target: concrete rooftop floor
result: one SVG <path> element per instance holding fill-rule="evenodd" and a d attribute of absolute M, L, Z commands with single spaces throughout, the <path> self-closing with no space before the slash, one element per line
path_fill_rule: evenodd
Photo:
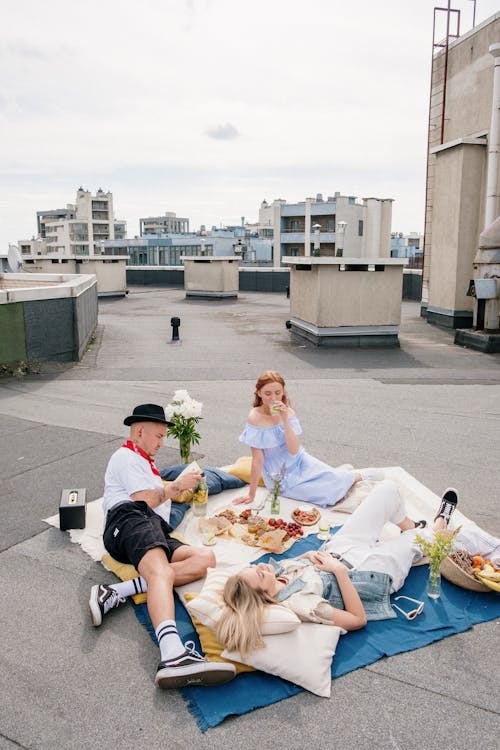
<path fill-rule="evenodd" d="M 99 329 L 82 362 L 74 365 L 45 365 L 40 375 L 0 380 L 0 416 L 2 431 L 0 498 L 0 566 L 5 589 L 1 611 L 2 641 L 0 680 L 0 748 L 71 749 L 186 748 L 299 748 L 309 744 L 360 750 L 381 748 L 492 750 L 498 746 L 500 702 L 500 621 L 490 622 L 422 649 L 386 659 L 336 680 L 330 701 L 304 693 L 264 709 L 228 721 L 202 735 L 177 691 L 155 691 L 153 681 L 158 651 L 127 606 L 98 629 L 91 627 L 86 609 L 90 585 L 113 578 L 58 530 L 48 527 L 41 519 L 57 512 L 62 487 L 86 487 L 89 501 L 101 495 L 106 462 L 127 432 L 121 421 L 138 402 L 167 403 L 175 389 L 184 388 L 204 404 L 202 440 L 194 456 L 211 465 L 224 465 L 246 452 L 237 439 L 251 404 L 255 379 L 264 368 L 282 371 L 303 427 L 303 443 L 311 453 L 335 465 L 348 462 L 358 466 L 401 466 L 438 494 L 449 484 L 459 489 L 461 510 L 486 528 L 500 536 L 500 355 L 488 355 L 454 346 L 452 334 L 430 327 L 419 316 L 419 304 L 404 302 L 399 350 L 322 350 L 291 338 L 284 324 L 289 314 L 288 300 L 280 294 L 241 293 L 237 301 L 186 300 L 182 289 L 133 288 L 128 298 L 99 301 Z M 177 444 L 169 439 L 156 461 L 160 466 L 178 462 Z M 181 317 L 181 343 L 171 344 L 170 316 Z"/>

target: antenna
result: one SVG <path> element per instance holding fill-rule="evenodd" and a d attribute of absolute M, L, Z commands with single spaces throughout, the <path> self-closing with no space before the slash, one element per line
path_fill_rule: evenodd
<path fill-rule="evenodd" d="M 17 246 L 13 245 L 9 245 L 8 256 L 8 267 L 10 272 L 15 273 L 19 272 L 22 268 L 23 262 L 22 258 Z"/>

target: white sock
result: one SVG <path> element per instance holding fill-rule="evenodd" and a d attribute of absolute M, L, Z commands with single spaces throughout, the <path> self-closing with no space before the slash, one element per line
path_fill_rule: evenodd
<path fill-rule="evenodd" d="M 147 592 L 147 582 L 142 576 L 134 579 L 115 584 L 111 584 L 110 587 L 122 597 L 128 597 L 137 594 Z"/>
<path fill-rule="evenodd" d="M 181 655 L 185 651 L 185 647 L 179 637 L 175 621 L 173 620 L 165 620 L 160 623 L 156 629 L 156 635 L 160 649 L 161 657 L 162 661 L 175 658 Z"/>
<path fill-rule="evenodd" d="M 363 480 L 382 481 L 385 477 L 385 473 L 380 469 L 372 468 L 368 468 L 362 470 L 358 472 Z"/>

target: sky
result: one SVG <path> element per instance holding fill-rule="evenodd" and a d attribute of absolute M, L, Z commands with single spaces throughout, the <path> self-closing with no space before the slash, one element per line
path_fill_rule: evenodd
<path fill-rule="evenodd" d="M 280 198 L 294 203 L 319 193 L 394 198 L 392 231 L 423 231 L 433 9 L 448 4 L 434 0 L 178 0 L 17 0 L 0 4 L 0 251 L 36 233 L 36 212 L 74 203 L 79 186 L 94 192 L 99 188 L 113 193 L 116 219 L 126 219 L 129 238 L 139 234 L 139 217 L 159 215 L 169 211 L 190 219 L 190 230 L 257 220 L 260 203 Z M 500 9 L 500 0 L 477 0 L 476 25 Z M 472 26 L 472 0 L 453 0 L 452 7 L 462 9 L 461 32 Z"/>

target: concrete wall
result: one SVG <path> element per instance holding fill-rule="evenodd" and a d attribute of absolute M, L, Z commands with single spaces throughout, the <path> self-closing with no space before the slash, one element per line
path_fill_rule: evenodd
<path fill-rule="evenodd" d="M 0 364 L 6 364 L 8 365 L 26 360 L 26 345 L 24 331 L 24 308 L 23 303 L 14 303 L 7 305 L 0 305 Z"/>
<path fill-rule="evenodd" d="M 64 258 L 63 263 L 53 261 L 52 257 L 37 257 L 34 263 L 27 266 L 30 272 L 49 274 L 59 273 L 70 274 L 95 274 L 97 279 L 97 291 L 99 295 L 107 296 L 118 295 L 126 295 L 126 258 L 114 259 L 109 258 L 103 259 L 93 258 L 82 260 L 71 257 Z"/>
<path fill-rule="evenodd" d="M 2 286 L 0 292 L 0 364 L 11 366 L 23 361 L 34 363 L 45 361 L 78 361 L 82 356 L 97 324 L 97 284 L 94 276 L 75 277 L 68 275 L 45 275 L 52 285 L 43 287 L 40 282 L 33 286 L 28 274 L 4 274 L 2 278 Z M 25 280 L 24 286 L 15 285 L 23 276 Z M 9 289 L 10 279 L 13 283 Z M 52 282 L 59 279 L 58 284 Z"/>
<path fill-rule="evenodd" d="M 483 145 L 461 143 L 436 153 L 435 172 L 435 192 L 440 195 L 433 209 L 433 250 L 430 263 L 430 276 L 427 315 L 428 321 L 444 327 L 452 328 L 472 325 L 473 299 L 466 295 L 473 272 L 473 261 L 477 248 L 477 239 L 480 232 L 479 223 L 483 208 L 485 183 L 486 149 Z M 452 184 L 453 190 L 448 189 Z"/>
<path fill-rule="evenodd" d="M 239 268 L 239 291 L 251 291 L 285 293 L 290 284 L 289 269 L 283 267 L 275 269 L 248 266 Z M 134 267 L 129 266 L 126 270 L 127 286 L 149 286 L 184 287 L 184 268 Z M 405 269 L 403 280 L 403 299 L 414 300 L 421 300 L 422 277 L 421 272 Z"/>
<path fill-rule="evenodd" d="M 234 258 L 230 260 L 213 260 L 208 259 L 184 260 L 185 265 L 184 278 L 186 291 L 231 292 L 237 292 L 239 287 L 238 272 L 239 260 Z"/>
<path fill-rule="evenodd" d="M 384 271 L 340 271 L 338 266 L 332 265 L 323 267 L 313 266 L 311 270 L 298 268 L 291 269 L 291 315 L 320 327 L 357 326 L 369 325 L 376 326 L 399 325 L 401 313 L 402 266 L 386 266 Z"/>

